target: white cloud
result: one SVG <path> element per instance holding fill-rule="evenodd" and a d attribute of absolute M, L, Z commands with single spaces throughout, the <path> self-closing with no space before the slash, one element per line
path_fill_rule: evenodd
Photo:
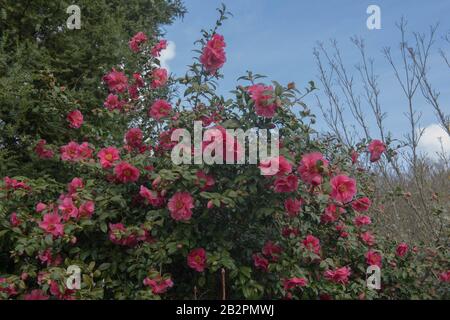
<path fill-rule="evenodd" d="M 167 48 L 161 51 L 161 54 L 159 59 L 160 61 L 161 67 L 165 68 L 169 72 L 170 72 L 170 68 L 168 64 L 168 62 L 174 58 L 175 58 L 176 54 L 176 46 L 175 42 L 171 41 L 168 41 L 168 43 Z"/>
<path fill-rule="evenodd" d="M 428 154 L 432 158 L 437 158 L 437 152 L 441 152 L 443 148 L 446 153 L 450 155 L 450 139 L 449 135 L 445 132 L 443 128 L 436 124 L 432 124 L 425 128 L 423 135 L 419 142 L 419 146 L 420 150 Z"/>

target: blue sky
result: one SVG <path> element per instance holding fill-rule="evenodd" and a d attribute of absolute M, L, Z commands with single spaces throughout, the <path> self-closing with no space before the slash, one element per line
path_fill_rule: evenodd
<path fill-rule="evenodd" d="M 360 36 L 365 39 L 369 55 L 375 59 L 376 72 L 380 77 L 381 101 L 383 109 L 388 112 L 387 127 L 399 138 L 407 129 L 407 121 L 403 114 L 406 110 L 406 101 L 400 93 L 400 87 L 395 80 L 392 70 L 384 58 L 381 49 L 389 45 L 394 50 L 398 49 L 399 33 L 394 25 L 403 15 L 408 21 L 409 31 L 426 32 L 431 24 L 439 23 L 438 35 L 443 35 L 450 30 L 450 0 L 370 1 L 342 0 L 338 1 L 236 0 L 222 1 L 208 0 L 185 0 L 188 11 L 185 17 L 164 28 L 166 34 L 165 38 L 176 43 L 175 56 L 168 63 L 170 71 L 178 75 L 184 74 L 187 65 L 191 63 L 193 54 L 193 42 L 198 39 L 202 28 L 210 28 L 218 16 L 215 9 L 223 2 L 234 16 L 226 21 L 219 31 L 225 37 L 226 43 L 227 62 L 223 68 L 225 78 L 221 83 L 221 91 L 224 95 L 235 86 L 235 80 L 249 70 L 268 76 L 267 81 L 276 80 L 285 84 L 293 80 L 300 89 L 305 86 L 309 80 L 314 80 L 320 89 L 320 84 L 317 78 L 317 70 L 312 52 L 318 40 L 325 42 L 332 38 L 339 42 L 349 69 L 355 64 L 358 53 L 348 40 L 352 35 Z M 442 104 L 450 100 L 449 69 L 445 68 L 439 57 L 437 49 L 442 48 L 450 54 L 450 47 L 443 41 L 438 39 L 432 57 L 431 80 L 441 92 Z M 367 8 L 371 3 L 381 7 L 381 30 L 368 30 L 366 26 Z M 423 114 L 421 124 L 425 127 L 436 122 L 433 111 L 419 98 L 416 103 Z M 305 101 L 318 116 L 319 112 L 315 100 L 311 98 Z M 318 128 L 325 128 L 323 121 L 319 121 Z M 446 112 L 450 112 L 450 107 L 446 103 Z"/>

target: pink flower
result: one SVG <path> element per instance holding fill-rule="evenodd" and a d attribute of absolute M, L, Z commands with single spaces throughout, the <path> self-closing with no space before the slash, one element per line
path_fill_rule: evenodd
<path fill-rule="evenodd" d="M 408 244 L 404 243 L 401 243 L 397 246 L 396 251 L 396 255 L 400 257 L 401 257 L 405 256 L 409 249 L 409 248 Z"/>
<path fill-rule="evenodd" d="M 322 182 L 322 170 L 328 167 L 328 161 L 324 158 L 322 154 L 318 152 L 314 152 L 303 155 L 299 166 L 298 171 L 302 180 L 306 183 L 316 186 L 320 185 Z"/>
<path fill-rule="evenodd" d="M 78 155 L 80 160 L 86 160 L 92 158 L 93 151 L 89 146 L 89 145 L 87 142 L 83 142 L 78 148 Z"/>
<path fill-rule="evenodd" d="M 153 70 L 152 75 L 151 88 L 154 89 L 159 88 L 165 85 L 167 81 L 168 77 L 167 70 L 163 68 L 157 68 Z"/>
<path fill-rule="evenodd" d="M 118 96 L 111 93 L 110 93 L 106 99 L 104 103 L 104 107 L 106 107 L 109 111 L 113 111 L 114 109 L 118 109 L 118 110 L 122 109 L 122 108 L 125 103 L 125 101 L 121 101 Z"/>
<path fill-rule="evenodd" d="M 303 240 L 303 244 L 306 249 L 318 255 L 320 254 L 320 248 L 321 250 L 320 244 L 320 240 L 312 235 L 307 235 L 305 239 Z"/>
<path fill-rule="evenodd" d="M 224 49 L 226 45 L 224 41 L 224 37 L 218 34 L 214 34 L 203 49 L 203 53 L 200 57 L 200 61 L 208 73 L 212 75 L 216 73 L 218 69 L 222 67 L 226 61 L 226 58 Z"/>
<path fill-rule="evenodd" d="M 440 281 L 450 283 L 450 270 L 446 271 L 444 271 L 440 273 L 439 277 Z"/>
<path fill-rule="evenodd" d="M 144 279 L 144 285 L 151 287 L 153 295 L 154 294 L 162 294 L 166 292 L 169 288 L 173 287 L 173 282 L 170 278 L 166 279 L 164 279 L 160 276 L 157 277 L 152 279 L 148 278 L 148 277 Z"/>
<path fill-rule="evenodd" d="M 357 151 L 353 150 L 351 152 L 351 156 L 352 164 L 353 164 L 357 163 L 359 155 Z"/>
<path fill-rule="evenodd" d="M 159 57 L 162 50 L 163 50 L 167 48 L 167 40 L 162 39 L 156 44 L 152 47 L 151 51 L 151 55 L 154 57 Z"/>
<path fill-rule="evenodd" d="M 9 297 L 15 295 L 18 293 L 14 284 L 15 283 L 8 283 L 8 279 L 1 277 L 0 278 L 0 292 L 5 292 L 8 298 Z"/>
<path fill-rule="evenodd" d="M 328 280 L 339 284 L 343 284 L 344 285 L 348 283 L 349 277 L 351 273 L 351 269 L 348 267 L 342 267 L 334 270 L 328 270 L 324 272 L 324 277 Z"/>
<path fill-rule="evenodd" d="M 64 235 L 64 224 L 61 223 L 61 217 L 57 214 L 45 214 L 42 221 L 39 223 L 39 227 L 45 231 L 46 233 L 51 234 L 56 238 Z"/>
<path fill-rule="evenodd" d="M 114 171 L 117 180 L 123 183 L 126 183 L 135 182 L 139 179 L 140 173 L 138 169 L 132 165 L 126 162 L 121 162 L 115 166 Z"/>
<path fill-rule="evenodd" d="M 284 227 L 283 226 L 282 233 L 281 231 L 282 236 L 286 238 L 290 238 L 291 235 L 296 236 L 298 236 L 300 233 L 298 228 Z"/>
<path fill-rule="evenodd" d="M 50 149 L 47 149 L 46 146 L 46 140 L 42 139 L 40 140 L 39 140 L 35 147 L 35 151 L 38 156 L 42 159 L 49 159 L 53 157 L 54 156 L 54 152 Z"/>
<path fill-rule="evenodd" d="M 195 182 L 198 187 L 199 187 L 201 191 L 205 191 L 209 190 L 215 185 L 215 181 L 213 176 L 211 175 L 207 175 L 204 171 L 200 170 L 198 170 L 196 174 L 197 178 Z"/>
<path fill-rule="evenodd" d="M 6 176 L 7 177 L 4 177 L 5 188 L 6 190 L 11 189 L 17 190 L 18 189 L 30 190 L 32 188 L 25 183 L 26 182 L 16 180 Z"/>
<path fill-rule="evenodd" d="M 365 215 L 358 215 L 360 216 L 356 216 L 353 221 L 356 226 L 360 227 L 366 225 L 370 225 L 371 223 L 371 218 L 369 216 Z"/>
<path fill-rule="evenodd" d="M 357 191 L 356 186 L 356 181 L 348 176 L 343 175 L 339 175 L 332 178 L 330 182 L 332 188 L 331 195 L 330 193 L 331 198 L 342 203 L 346 203 L 352 200 Z"/>
<path fill-rule="evenodd" d="M 365 232 L 360 234 L 360 237 L 363 242 L 367 245 L 369 246 L 373 246 L 375 243 L 375 237 L 368 231 Z"/>
<path fill-rule="evenodd" d="M 334 204 L 330 204 L 325 208 L 324 212 L 321 217 L 321 222 L 325 224 L 334 222 L 338 219 L 341 214 L 345 212 L 345 210 L 343 208 L 339 207 Z"/>
<path fill-rule="evenodd" d="M 264 246 L 262 250 L 263 255 L 272 260 L 273 261 L 277 261 L 280 254 L 281 254 L 282 250 L 282 248 L 278 245 L 275 244 L 271 241 L 267 241 Z"/>
<path fill-rule="evenodd" d="M 275 114 L 277 108 L 277 104 L 269 101 L 273 98 L 273 86 L 266 86 L 262 84 L 257 84 L 249 87 L 248 90 L 250 96 L 254 102 L 257 115 L 268 118 L 272 118 Z"/>
<path fill-rule="evenodd" d="M 368 147 L 368 148 L 370 155 L 370 160 L 371 162 L 375 162 L 379 160 L 381 157 L 381 156 L 386 150 L 385 144 L 382 141 L 378 140 L 372 140 Z"/>
<path fill-rule="evenodd" d="M 83 117 L 82 113 L 78 110 L 74 110 L 67 114 L 67 120 L 70 124 L 70 127 L 73 128 L 80 128 L 83 123 Z"/>
<path fill-rule="evenodd" d="M 24 296 L 24 300 L 48 300 L 49 298 L 49 296 L 45 294 L 42 290 L 38 289 L 34 289 L 36 290 L 33 290 L 29 293 Z"/>
<path fill-rule="evenodd" d="M 207 258 L 205 249 L 201 248 L 197 248 L 192 250 L 191 251 L 187 257 L 187 263 L 189 267 L 199 272 L 203 272 L 206 266 Z"/>
<path fill-rule="evenodd" d="M 124 225 L 121 223 L 111 224 L 110 222 L 109 227 L 109 239 L 110 239 L 112 243 L 124 245 L 124 239 L 122 239 L 123 234 L 127 231 Z"/>
<path fill-rule="evenodd" d="M 93 213 L 95 209 L 95 203 L 92 201 L 85 201 L 79 208 L 79 216 L 82 217 L 88 217 L 88 218 L 92 217 Z"/>
<path fill-rule="evenodd" d="M 352 207 L 355 211 L 360 212 L 364 212 L 368 210 L 370 208 L 371 204 L 371 200 L 367 197 L 362 197 L 352 202 Z"/>
<path fill-rule="evenodd" d="M 253 254 L 252 259 L 253 257 L 254 266 L 257 268 L 267 272 L 268 271 L 269 261 L 261 255 L 259 254 Z"/>
<path fill-rule="evenodd" d="M 64 161 L 77 161 L 80 159 L 79 154 L 79 145 L 75 142 L 71 141 L 66 145 L 61 147 L 61 159 Z"/>
<path fill-rule="evenodd" d="M 380 253 L 372 250 L 369 250 L 366 254 L 365 256 L 367 264 L 370 265 L 375 265 L 379 267 L 383 266 L 382 265 L 382 257 Z"/>
<path fill-rule="evenodd" d="M 121 160 L 120 159 L 119 150 L 114 147 L 109 147 L 101 149 L 97 155 L 100 161 L 100 163 L 103 169 L 107 169 L 112 167 L 115 161 Z"/>
<path fill-rule="evenodd" d="M 144 186 L 141 186 L 140 189 L 140 196 L 145 199 L 148 203 L 155 207 L 159 207 L 163 205 L 164 201 L 164 198 L 159 195 L 158 194 L 157 192 L 150 190 Z"/>
<path fill-rule="evenodd" d="M 71 218 L 78 218 L 78 209 L 73 203 L 73 201 L 71 197 L 65 197 L 60 204 L 59 203 L 58 209 L 62 212 L 63 218 L 66 221 L 70 219 Z"/>
<path fill-rule="evenodd" d="M 141 129 L 137 128 L 132 128 L 128 130 L 125 135 L 125 140 L 128 145 L 134 148 L 139 148 L 142 144 L 143 138 L 143 134 Z"/>
<path fill-rule="evenodd" d="M 172 107 L 167 101 L 162 99 L 157 99 L 152 105 L 149 110 L 148 115 L 154 119 L 158 121 L 162 118 L 169 116 L 170 112 L 172 111 Z"/>
<path fill-rule="evenodd" d="M 147 36 L 142 32 L 138 32 L 133 36 L 129 42 L 129 46 L 132 51 L 136 53 L 140 51 L 140 45 L 148 40 Z"/>
<path fill-rule="evenodd" d="M 290 174 L 292 170 L 292 166 L 287 159 L 283 156 L 277 156 L 279 157 L 274 157 L 263 160 L 260 161 L 260 163 L 259 167 L 261 171 L 261 174 L 267 176 L 271 176 L 275 175 L 280 176 L 287 174 Z"/>
<path fill-rule="evenodd" d="M 277 193 L 287 193 L 296 191 L 298 187 L 298 180 L 297 176 L 293 175 L 288 175 L 290 176 L 285 176 L 277 178 L 274 182 L 274 191 Z"/>
<path fill-rule="evenodd" d="M 108 85 L 110 91 L 116 93 L 121 93 L 125 92 L 128 86 L 128 79 L 123 72 L 116 71 L 113 67 L 112 71 L 103 77 L 103 81 Z"/>
<path fill-rule="evenodd" d="M 283 282 L 283 287 L 285 291 L 291 290 L 297 287 L 304 287 L 308 285 L 308 280 L 304 278 L 300 277 L 292 277 L 294 278 L 285 279 Z"/>
<path fill-rule="evenodd" d="M 12 227 L 17 227 L 22 223 L 21 221 L 18 217 L 16 212 L 13 212 L 10 217 L 10 223 Z"/>
<path fill-rule="evenodd" d="M 284 201 L 284 207 L 289 217 L 294 217 L 298 215 L 300 213 L 302 204 L 303 204 L 303 201 L 298 199 L 293 198 L 289 198 Z"/>
<path fill-rule="evenodd" d="M 48 266 L 57 266 L 61 264 L 62 263 L 62 259 L 61 255 L 58 254 L 54 259 L 51 252 L 51 249 L 46 249 L 46 250 L 40 253 L 39 253 L 38 257 L 42 264 L 46 264 Z"/>
<path fill-rule="evenodd" d="M 83 189 L 84 187 L 83 181 L 82 178 L 74 177 L 71 182 L 67 186 L 69 194 L 71 194 L 75 193 L 79 190 Z"/>
<path fill-rule="evenodd" d="M 177 192 L 169 199 L 168 204 L 168 208 L 173 219 L 179 221 L 186 221 L 191 219 L 192 214 L 192 210 L 194 207 L 194 200 L 191 195 L 187 192 Z"/>
<path fill-rule="evenodd" d="M 35 211 L 39 213 L 40 212 L 41 212 L 47 208 L 47 205 L 41 202 L 40 202 L 36 205 L 35 210 Z"/>

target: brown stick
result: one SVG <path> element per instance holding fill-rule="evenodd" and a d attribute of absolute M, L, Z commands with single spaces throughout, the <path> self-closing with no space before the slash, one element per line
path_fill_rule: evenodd
<path fill-rule="evenodd" d="M 225 284 L 226 286 L 225 281 L 225 270 L 223 267 L 221 270 L 221 276 L 222 292 L 222 300 L 226 300 L 226 289 Z"/>

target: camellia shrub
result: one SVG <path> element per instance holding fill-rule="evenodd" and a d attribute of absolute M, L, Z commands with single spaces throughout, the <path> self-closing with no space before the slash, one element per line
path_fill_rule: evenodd
<path fill-rule="evenodd" d="M 69 140 L 63 145 L 51 145 L 36 136 L 35 147 L 29 150 L 33 163 L 42 168 L 42 176 L 34 179 L 23 176 L 4 177 L 0 192 L 0 298 L 5 299 L 209 299 L 213 298 L 280 299 L 374 299 L 449 298 L 450 274 L 448 248 L 426 248 L 388 241 L 370 231 L 377 218 L 371 206 L 373 189 L 370 168 L 363 168 L 360 159 L 367 158 L 374 162 L 391 150 L 377 140 L 360 143 L 355 150 L 345 150 L 331 137 L 323 137 L 314 130 L 315 117 L 301 99 L 315 89 L 313 81 L 302 93 L 291 83 L 285 86 L 249 72 L 239 80 L 229 99 L 216 94 L 221 67 L 226 63 L 226 42 L 217 29 L 228 16 L 223 7 L 215 27 L 202 33 L 197 56 L 184 77 L 173 79 L 159 66 L 158 57 L 168 42 L 139 32 L 129 41 L 129 47 L 139 58 L 139 68 L 128 69 L 126 62 L 112 67 L 102 79 L 105 89 L 105 106 L 94 106 L 90 118 L 75 109 L 66 115 L 65 125 L 77 137 L 84 126 L 97 122 L 96 115 L 111 118 L 129 125 L 120 144 L 111 139 Z M 201 121 L 203 129 L 214 128 L 219 134 L 202 142 L 201 150 L 217 144 L 235 158 L 245 155 L 246 144 L 229 135 L 226 129 L 280 130 L 279 156 L 266 158 L 256 164 L 174 164 L 171 153 L 179 142 L 170 138 L 176 129 L 184 129 L 193 134 L 195 121 Z M 381 271 L 381 286 L 379 290 L 367 288 L 366 271 L 369 266 L 378 266 Z M 69 266 L 80 268 L 80 289 L 67 284 Z M 53 166 L 60 168 L 57 178 L 48 173 Z M 111 136 L 118 134 L 112 126 Z M 273 163 L 278 170 L 271 170 Z"/>

